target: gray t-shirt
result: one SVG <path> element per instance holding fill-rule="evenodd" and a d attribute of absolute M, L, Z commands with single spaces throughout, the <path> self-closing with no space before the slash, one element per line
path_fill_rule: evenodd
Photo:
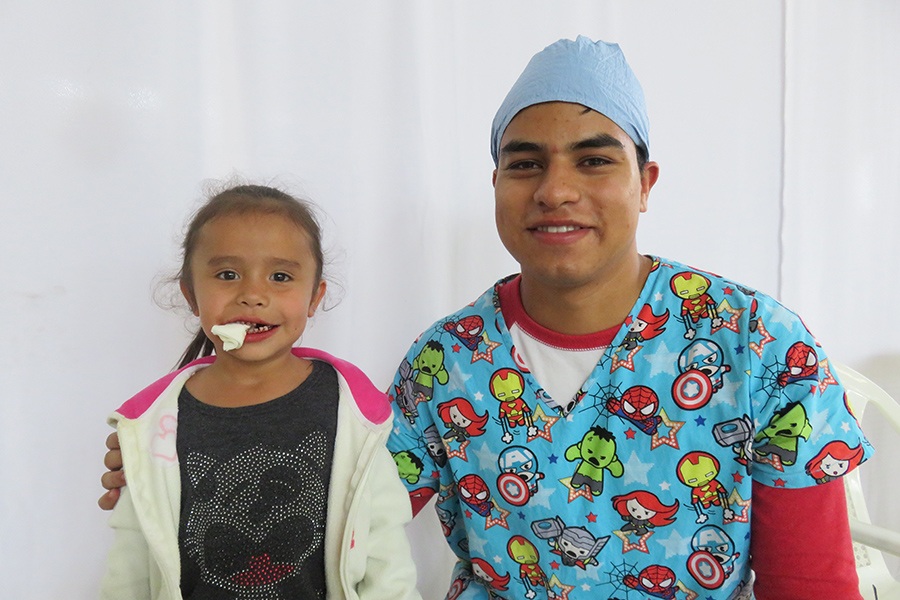
<path fill-rule="evenodd" d="M 267 600 L 273 598 L 326 598 L 324 544 L 327 500 L 337 421 L 338 389 L 336 371 L 329 365 L 315 360 L 312 373 L 302 384 L 286 395 L 261 404 L 237 408 L 223 408 L 201 403 L 183 387 L 179 399 L 177 443 L 182 485 L 179 537 L 182 596 L 191 600 L 216 599 Z"/>

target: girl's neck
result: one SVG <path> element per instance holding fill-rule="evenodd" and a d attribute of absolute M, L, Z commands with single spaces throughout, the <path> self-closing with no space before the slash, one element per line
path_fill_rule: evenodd
<path fill-rule="evenodd" d="M 187 390 L 200 401 L 208 405 L 232 408 L 261 404 L 283 396 L 293 390 L 306 380 L 312 371 L 312 362 L 290 354 L 265 363 L 241 361 L 225 353 L 218 356 L 211 365 L 196 372 L 186 383 Z"/>

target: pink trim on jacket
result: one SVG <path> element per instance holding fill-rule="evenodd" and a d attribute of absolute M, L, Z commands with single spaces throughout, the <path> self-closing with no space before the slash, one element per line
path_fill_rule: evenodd
<path fill-rule="evenodd" d="M 332 365 L 348 383 L 353 397 L 363 416 L 373 424 L 380 424 L 392 417 L 391 408 L 385 394 L 376 388 L 369 378 L 355 365 L 321 350 L 310 348 L 293 348 L 292 352 L 296 357 L 321 360 Z M 214 355 L 193 361 L 181 369 L 171 372 L 145 388 L 124 403 L 117 412 L 127 419 L 139 418 L 181 372 L 187 369 L 214 362 Z"/>

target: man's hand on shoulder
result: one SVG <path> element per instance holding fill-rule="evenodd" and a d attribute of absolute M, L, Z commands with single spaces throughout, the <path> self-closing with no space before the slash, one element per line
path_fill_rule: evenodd
<path fill-rule="evenodd" d="M 99 507 L 104 510 L 112 510 L 118 501 L 120 494 L 120 488 L 126 485 L 125 474 L 122 468 L 122 459 L 117 432 L 113 432 L 106 438 L 106 445 L 108 450 L 104 458 L 104 464 L 109 471 L 105 472 L 101 477 L 101 484 L 107 491 L 98 500 Z"/>

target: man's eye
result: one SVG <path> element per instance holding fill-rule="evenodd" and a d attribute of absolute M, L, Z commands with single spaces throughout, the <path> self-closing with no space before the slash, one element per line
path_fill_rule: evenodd
<path fill-rule="evenodd" d="M 538 163 L 536 161 L 528 160 L 521 160 L 512 163 L 507 166 L 507 170 L 528 170 L 535 169 L 539 167 Z"/>
<path fill-rule="evenodd" d="M 278 282 L 287 282 L 293 279 L 290 274 L 284 273 L 279 272 L 272 275 L 272 280 Z"/>
<path fill-rule="evenodd" d="M 238 278 L 238 276 L 236 272 L 229 270 L 225 270 L 216 274 L 217 279 L 228 280 L 234 280 Z"/>
<path fill-rule="evenodd" d="M 611 161 L 605 158 L 599 157 L 588 157 L 583 160 L 582 163 L 584 166 L 593 167 L 608 165 Z"/>

